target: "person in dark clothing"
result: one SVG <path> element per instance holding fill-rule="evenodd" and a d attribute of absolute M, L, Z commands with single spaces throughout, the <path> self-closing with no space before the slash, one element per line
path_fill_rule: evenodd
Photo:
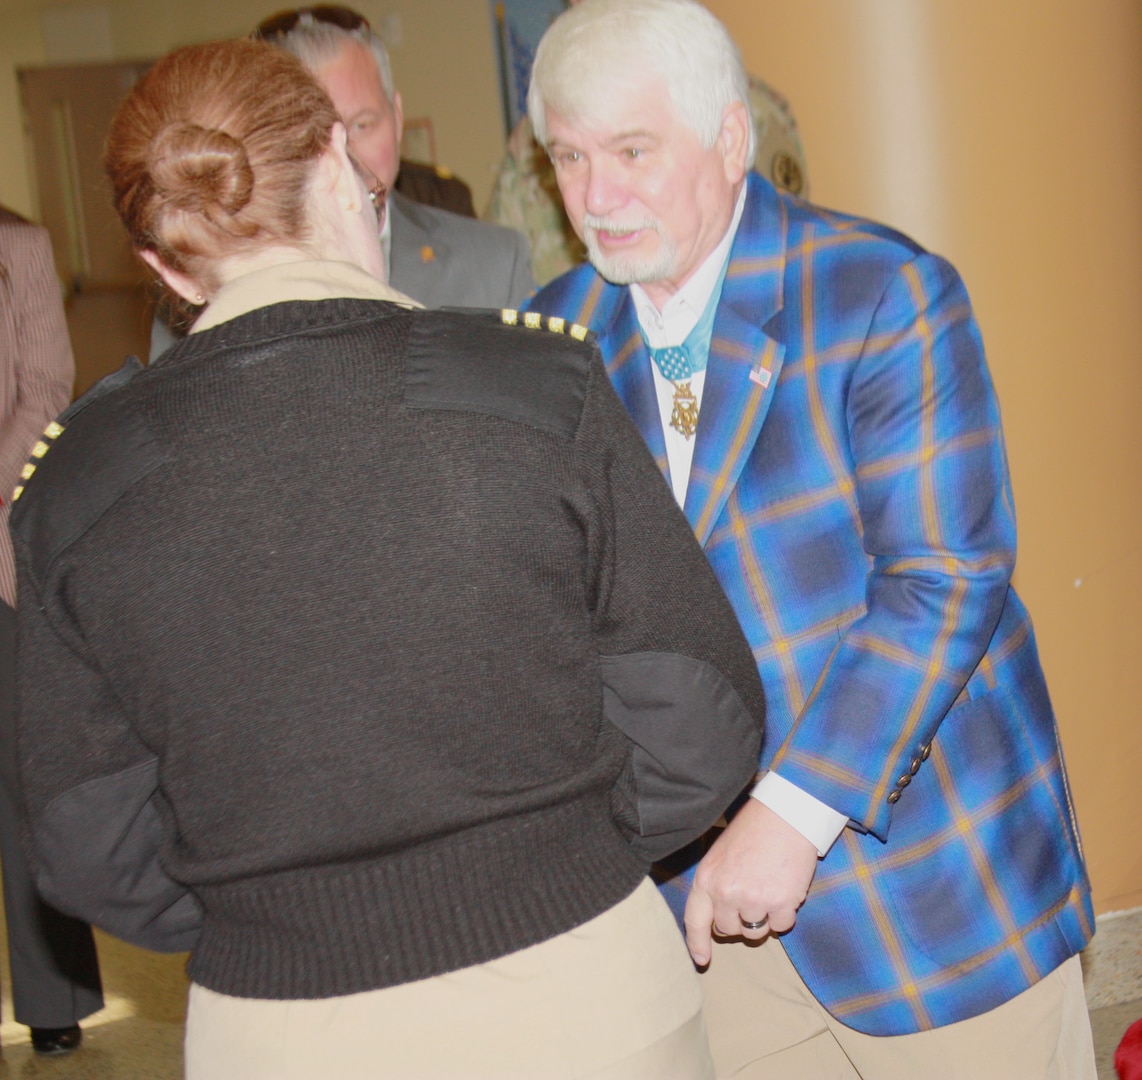
<path fill-rule="evenodd" d="M 37 882 L 51 902 L 147 948 L 192 950 L 186 1062 L 188 1077 L 469 1076 L 712 1077 L 694 970 L 666 906 L 646 877 L 650 862 L 700 835 L 754 777 L 765 705 L 753 658 L 714 576 L 616 396 L 584 328 L 533 316 L 424 311 L 382 283 L 376 224 L 385 189 L 354 160 L 332 103 L 295 57 L 259 42 L 241 41 L 182 48 L 159 62 L 130 93 L 111 127 L 106 162 L 117 206 L 140 254 L 183 299 L 204 307 L 189 335 L 146 371 L 130 365 L 80 400 L 50 433 L 12 516 L 20 594 L 20 751 Z"/>
<path fill-rule="evenodd" d="M 12 496 L 42 429 L 66 406 L 71 396 L 74 364 L 48 232 L 0 206 L 0 853 L 15 1019 L 29 1026 L 34 1051 L 50 1055 L 69 1053 L 79 1046 L 83 1035 L 77 1021 L 103 1008 L 97 955 L 90 928 L 49 908 L 36 893 L 20 840 L 19 789 L 14 748 L 15 607 L 16 572 L 7 528 Z"/>
<path fill-rule="evenodd" d="M 465 217 L 476 218 L 470 186 L 446 168 L 402 158 L 394 189 L 405 197 L 426 206 L 438 208 Z"/>

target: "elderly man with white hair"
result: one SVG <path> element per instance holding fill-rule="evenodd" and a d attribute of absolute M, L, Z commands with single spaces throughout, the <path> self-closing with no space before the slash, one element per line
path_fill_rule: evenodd
<path fill-rule="evenodd" d="M 536 135 L 552 158 L 566 210 L 592 261 L 563 275 L 528 302 L 530 310 L 588 325 L 596 334 L 612 380 L 682 506 L 752 645 L 770 705 L 758 781 L 723 833 L 665 880 L 701 976 L 711 1046 L 720 1077 L 1094 1077 L 1094 1061 L 1077 954 L 1094 932 L 1089 887 L 1053 716 L 1027 612 L 1011 587 L 1016 532 L 998 406 L 970 303 L 955 268 L 896 231 L 792 199 L 755 172 L 745 72 L 726 29 L 694 0 L 585 0 L 553 22 L 536 55 L 528 104 Z"/>

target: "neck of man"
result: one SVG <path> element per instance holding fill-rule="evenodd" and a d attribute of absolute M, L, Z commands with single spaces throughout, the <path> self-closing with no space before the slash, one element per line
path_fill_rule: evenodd
<path fill-rule="evenodd" d="M 666 306 L 700 270 L 714 251 L 720 247 L 730 231 L 735 228 L 740 215 L 738 211 L 745 185 L 745 178 L 732 188 L 732 197 L 726 202 L 723 211 L 704 233 L 704 241 L 696 245 L 696 251 L 685 260 L 683 269 L 673 277 L 653 282 L 639 282 L 641 288 L 660 313 Z"/>
<path fill-rule="evenodd" d="M 660 313 L 664 312 L 667 304 L 698 274 L 714 252 L 725 246 L 724 255 L 728 253 L 728 237 L 735 230 L 740 219 L 745 183 L 744 179 L 733 188 L 733 197 L 727 201 L 724 213 L 719 216 L 720 220 L 707 231 L 708 240 L 698 248 L 698 254 L 687 259 L 685 270 L 674 277 L 654 282 L 640 282 L 639 286 Z"/>

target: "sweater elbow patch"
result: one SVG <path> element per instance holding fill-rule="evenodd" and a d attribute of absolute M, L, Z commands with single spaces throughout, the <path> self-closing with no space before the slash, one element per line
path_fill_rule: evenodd
<path fill-rule="evenodd" d="M 755 775 L 761 743 L 761 729 L 728 679 L 707 663 L 674 653 L 647 652 L 600 658 L 606 719 L 629 738 L 639 829 L 631 844 L 642 856 L 660 859 L 706 831 Z"/>
<path fill-rule="evenodd" d="M 33 837 L 36 854 L 35 880 L 44 898 L 63 911 L 86 920 L 131 943 L 157 951 L 176 952 L 192 948 L 202 922 L 197 902 L 185 887 L 169 878 L 159 862 L 162 828 L 153 800 L 157 791 L 158 760 L 152 758 L 113 774 L 93 779 L 56 797 L 33 822 Z"/>

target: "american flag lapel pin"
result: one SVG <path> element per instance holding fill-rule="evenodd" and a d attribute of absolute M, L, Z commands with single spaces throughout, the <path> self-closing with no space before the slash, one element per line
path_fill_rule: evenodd
<path fill-rule="evenodd" d="M 764 389 L 768 388 L 772 378 L 772 374 L 770 370 L 759 363 L 751 369 L 749 376 L 750 380 L 758 384 Z"/>

